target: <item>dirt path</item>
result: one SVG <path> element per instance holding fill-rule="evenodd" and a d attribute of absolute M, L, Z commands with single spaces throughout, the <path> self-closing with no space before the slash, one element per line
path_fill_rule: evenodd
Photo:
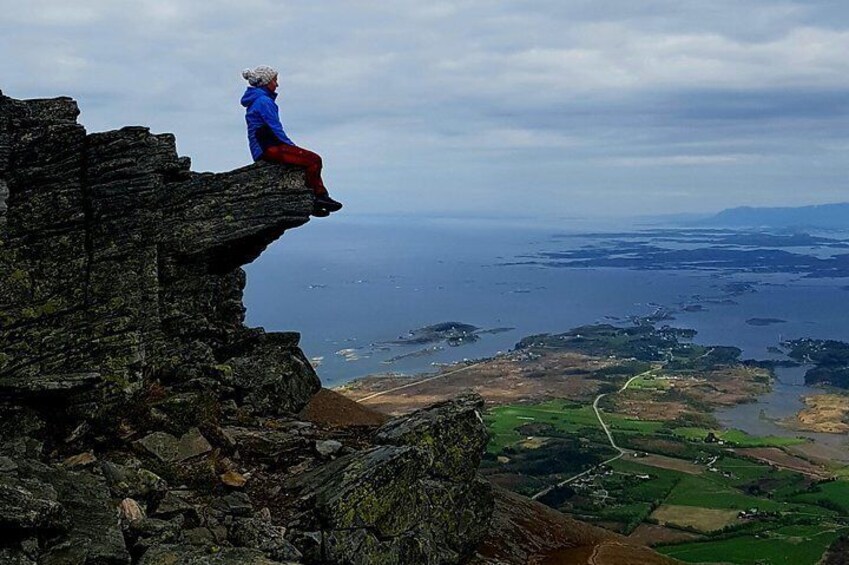
<path fill-rule="evenodd" d="M 372 394 L 356 400 L 356 402 L 362 403 L 371 399 L 402 390 L 413 387 L 452 375 L 464 371 L 474 368 L 483 364 L 483 362 L 480 362 L 447 372 L 438 374 L 438 375 L 396 387 L 386 390 L 378 392 Z"/>

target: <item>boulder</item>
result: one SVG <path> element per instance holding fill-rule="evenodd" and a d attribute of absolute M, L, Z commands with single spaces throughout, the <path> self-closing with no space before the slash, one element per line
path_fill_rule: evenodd
<path fill-rule="evenodd" d="M 132 547 L 134 553 L 142 553 L 154 545 L 178 543 L 182 537 L 182 528 L 183 522 L 181 519 L 171 520 L 165 520 L 154 518 L 144 518 L 129 523 L 127 531 L 127 538 Z"/>
<path fill-rule="evenodd" d="M 6 547 L 4 548 L 0 548 L 0 563 L 7 565 L 37 565 L 37 561 L 21 549 Z"/>
<path fill-rule="evenodd" d="M 469 394 L 414 412 L 409 415 L 393 419 L 377 430 L 375 437 L 378 443 L 390 445 L 405 445 L 419 447 L 427 456 L 428 464 L 435 475 L 453 480 L 466 481 L 473 477 L 480 463 L 489 436 L 481 414 L 484 402 L 478 394 Z"/>
<path fill-rule="evenodd" d="M 274 525 L 267 520 L 257 517 L 235 519 L 229 531 L 229 539 L 235 546 L 259 550 L 269 558 L 281 561 L 291 561 L 300 560 L 302 554 L 285 538 L 286 528 Z"/>
<path fill-rule="evenodd" d="M 301 434 L 297 428 L 287 430 L 239 427 L 227 427 L 223 431 L 242 456 L 268 463 L 274 463 L 281 458 L 285 458 L 287 454 L 296 454 L 309 449 L 310 441 Z"/>
<path fill-rule="evenodd" d="M 146 499 L 158 497 L 167 490 L 167 483 L 156 474 L 139 466 L 140 462 L 135 466 L 118 464 L 110 461 L 101 461 L 101 470 L 109 487 L 113 497 L 121 499 L 125 498 Z"/>
<path fill-rule="evenodd" d="M 342 457 L 288 482 L 286 487 L 297 500 L 303 512 L 293 522 L 289 535 L 308 563 L 419 563 L 423 564 L 458 563 L 485 534 L 493 508 L 491 489 L 488 483 L 476 480 L 461 482 L 447 481 L 431 474 L 431 454 L 421 448 L 409 446 L 380 446 Z"/>
<path fill-rule="evenodd" d="M 130 559 L 119 523 L 119 516 L 103 478 L 88 471 L 72 471 L 58 467 L 51 467 L 31 461 L 20 464 L 21 474 L 49 484 L 55 490 L 58 501 L 66 511 L 68 530 L 59 538 L 47 547 L 39 563 L 52 564 L 94 564 L 120 565 L 129 564 Z"/>
<path fill-rule="evenodd" d="M 197 428 L 193 428 L 179 438 L 165 432 L 154 432 L 137 441 L 138 444 L 161 461 L 167 463 L 179 463 L 210 452 L 213 448 Z"/>
<path fill-rule="evenodd" d="M 163 497 L 157 506 L 153 515 L 159 517 L 170 518 L 176 516 L 188 516 L 194 518 L 198 515 L 198 510 L 194 502 L 192 492 L 185 490 L 169 490 Z"/>
<path fill-rule="evenodd" d="M 16 462 L 10 457 L 6 456 L 0 456 L 0 473 L 6 473 L 17 470 L 18 466 Z"/>
<path fill-rule="evenodd" d="M 15 458 L 39 458 L 42 453 L 43 443 L 35 438 L 43 435 L 47 428 L 45 421 L 36 411 L 28 407 L 0 403 L 0 456 L 6 456 L 8 462 Z"/>
<path fill-rule="evenodd" d="M 320 440 L 315 443 L 316 450 L 322 457 L 330 457 L 337 454 L 343 448 L 343 444 L 336 440 Z"/>
<path fill-rule="evenodd" d="M 19 477 L 15 474 L 4 473 L 0 475 L 0 529 L 9 532 L 19 532 L 24 535 L 26 532 L 55 531 L 63 529 L 67 526 L 65 510 L 58 500 L 58 496 L 53 486 L 36 478 Z"/>
<path fill-rule="evenodd" d="M 215 419 L 218 411 L 218 400 L 213 393 L 215 389 L 202 392 L 185 392 L 173 394 L 164 399 L 151 404 L 151 414 L 160 429 L 179 435 L 183 434 L 193 428 Z"/>
<path fill-rule="evenodd" d="M 303 505 L 307 507 L 311 523 L 327 525 L 331 529 L 370 528 L 383 537 L 396 536 L 414 527 L 421 518 L 418 512 L 421 501 L 417 495 L 418 486 L 424 461 L 422 452 L 416 448 L 387 446 L 374 448 L 340 458 L 314 471 L 294 478 L 285 486 L 303 501 Z"/>
<path fill-rule="evenodd" d="M 254 510 L 253 505 L 248 495 L 242 492 L 233 492 L 224 496 L 218 497 L 212 503 L 211 508 L 223 516 L 229 516 L 246 517 L 251 515 Z"/>
<path fill-rule="evenodd" d="M 312 366 L 298 347 L 300 335 L 293 332 L 264 334 L 250 344 L 240 356 L 230 359 L 228 363 L 232 370 L 227 382 L 235 388 L 242 404 L 255 412 L 271 415 L 295 414 L 307 405 L 310 399 L 321 387 L 320 381 Z"/>
<path fill-rule="evenodd" d="M 118 508 L 119 514 L 122 520 L 127 524 L 144 519 L 146 516 L 146 512 L 138 503 L 138 502 L 131 498 L 125 498 L 119 503 Z"/>

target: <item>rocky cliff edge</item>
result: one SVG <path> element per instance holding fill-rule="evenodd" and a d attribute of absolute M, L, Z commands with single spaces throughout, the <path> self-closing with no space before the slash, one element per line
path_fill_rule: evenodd
<path fill-rule="evenodd" d="M 287 230 L 306 224 L 313 203 L 301 169 L 260 163 L 222 174 L 192 173 L 189 159 L 177 155 L 174 137 L 136 126 L 91 135 L 77 122 L 78 108 L 73 99 L 17 100 L 0 95 L 0 531 L 0 562 L 21 564 L 310 563 L 458 563 L 470 555 L 486 533 L 494 505 L 491 487 L 474 474 L 486 441 L 479 397 L 470 396 L 379 426 L 384 419 L 324 390 L 322 401 L 308 407 L 320 389 L 320 381 L 299 347 L 297 333 L 270 333 L 244 326 L 244 266 Z M 362 416 L 342 427 L 321 419 L 322 410 Z"/>

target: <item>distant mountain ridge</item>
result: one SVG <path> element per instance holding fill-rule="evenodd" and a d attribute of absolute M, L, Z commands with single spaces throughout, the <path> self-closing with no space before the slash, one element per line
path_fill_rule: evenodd
<path fill-rule="evenodd" d="M 695 222 L 699 225 L 746 227 L 809 228 L 836 229 L 849 229 L 849 203 L 835 203 L 829 204 L 798 207 L 741 207 L 726 209 L 711 217 Z"/>

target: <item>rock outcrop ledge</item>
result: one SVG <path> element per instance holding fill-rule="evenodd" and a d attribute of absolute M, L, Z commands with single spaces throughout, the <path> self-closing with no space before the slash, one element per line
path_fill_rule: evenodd
<path fill-rule="evenodd" d="M 300 169 L 260 163 L 222 174 L 192 173 L 188 159 L 177 155 L 174 137 L 135 127 L 90 135 L 77 123 L 78 107 L 72 99 L 16 100 L 0 95 L 0 531 L 0 562 L 20 564 L 313 563 L 457 564 L 468 558 L 485 535 L 495 506 L 491 487 L 475 475 L 486 441 L 479 396 L 467 396 L 381 425 L 338 426 L 305 416 L 321 382 L 300 349 L 297 333 L 270 333 L 244 326 L 243 269 L 285 231 L 307 223 L 313 200 Z"/>

